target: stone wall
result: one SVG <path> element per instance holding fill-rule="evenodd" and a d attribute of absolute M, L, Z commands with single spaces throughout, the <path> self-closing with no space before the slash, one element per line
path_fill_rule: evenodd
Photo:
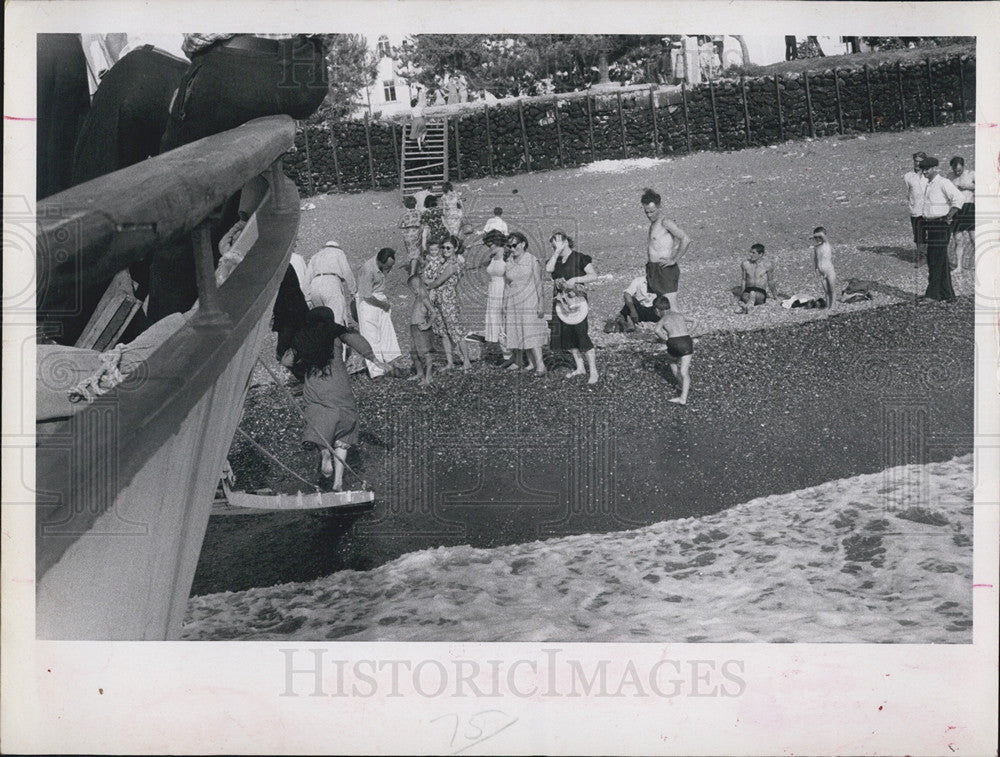
<path fill-rule="evenodd" d="M 518 105 L 504 105 L 466 112 L 449 119 L 449 167 L 452 181 L 577 165 L 597 160 L 677 154 L 703 150 L 732 150 L 772 144 L 788 139 L 896 130 L 974 120 L 976 63 L 974 56 L 963 55 L 916 62 L 742 80 L 722 80 L 677 91 L 631 91 L 522 100 Z M 285 160 L 286 171 L 297 182 L 303 196 L 322 192 L 391 189 L 399 186 L 400 126 L 386 122 L 347 121 L 310 124 L 298 130 L 296 153 Z"/>

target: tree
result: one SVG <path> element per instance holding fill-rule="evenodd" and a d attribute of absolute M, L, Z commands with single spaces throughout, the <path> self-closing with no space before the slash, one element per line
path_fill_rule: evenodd
<path fill-rule="evenodd" d="M 344 118 L 354 111 L 361 103 L 358 94 L 374 82 L 377 72 L 377 60 L 368 47 L 366 37 L 358 34 L 331 34 L 326 36 L 328 44 L 327 67 L 329 79 L 329 92 L 317 113 L 318 118 Z"/>

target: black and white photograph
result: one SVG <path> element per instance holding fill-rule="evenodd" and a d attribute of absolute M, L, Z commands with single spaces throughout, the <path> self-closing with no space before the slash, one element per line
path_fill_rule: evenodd
<path fill-rule="evenodd" d="M 4 732 L 13 751 L 354 753 L 983 754 L 996 752 L 998 252 L 1000 121 L 995 79 L 997 3 L 811 3 L 597 4 L 481 5 L 463 2 L 313 3 L 126 6 L 116 2 L 9 3 L 4 175 Z M 317 719 L 352 732 L 331 737 Z"/>

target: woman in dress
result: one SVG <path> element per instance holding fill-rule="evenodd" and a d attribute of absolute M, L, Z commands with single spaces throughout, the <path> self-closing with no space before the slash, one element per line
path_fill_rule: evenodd
<path fill-rule="evenodd" d="M 486 272 L 489 276 L 485 320 L 485 342 L 499 344 L 502 351 L 504 360 L 512 365 L 511 354 L 504 341 L 504 328 L 502 312 L 504 301 L 505 282 L 504 278 L 506 269 L 505 252 L 506 236 L 500 232 L 494 230 L 487 233 L 483 240 L 487 250 Z"/>
<path fill-rule="evenodd" d="M 520 368 L 522 354 L 528 354 L 529 366 L 524 370 L 533 369 L 538 376 L 545 375 L 546 371 L 542 356 L 542 347 L 550 335 L 545 319 L 545 306 L 543 301 L 541 271 L 539 262 L 535 256 L 528 252 L 528 240 L 521 232 L 514 232 L 507 238 L 507 248 L 511 252 L 506 264 L 503 309 L 506 344 L 514 353 L 511 367 L 514 371 Z"/>
<path fill-rule="evenodd" d="M 951 159 L 950 164 L 952 170 L 951 181 L 963 193 L 964 205 L 952 220 L 952 240 L 954 241 L 957 264 L 954 273 L 960 273 L 963 269 L 963 262 L 967 248 L 974 255 L 975 209 L 975 172 L 971 169 L 966 169 L 964 158 L 960 156 L 956 156 Z"/>
<path fill-rule="evenodd" d="M 586 296 L 585 285 L 598 279 L 590 257 L 575 250 L 573 241 L 564 231 L 554 230 L 550 238 L 553 252 L 546 265 L 546 270 L 554 280 L 554 295 L 551 326 L 551 347 L 553 351 L 568 350 L 574 359 L 575 367 L 566 377 L 571 378 L 589 373 L 588 384 L 595 384 L 598 380 L 594 345 L 589 336 L 587 318 L 576 324 L 565 323 L 559 317 L 556 310 L 557 297 L 567 294 L 581 296 Z"/>
<path fill-rule="evenodd" d="M 434 237 L 429 240 L 423 275 L 433 308 L 432 313 L 432 326 L 434 333 L 441 337 L 446 359 L 446 365 L 441 372 L 454 369 L 453 347 L 457 347 L 462 357 L 464 370 L 471 369 L 471 364 L 460 319 L 457 288 L 461 273 L 460 265 L 455 254 L 458 246 L 455 238 L 446 236 L 442 238 Z"/>
<path fill-rule="evenodd" d="M 442 186 L 443 193 L 440 198 L 440 204 L 442 209 L 443 221 L 445 228 L 451 236 L 459 237 L 463 218 L 463 209 L 460 195 L 454 188 L 450 181 L 445 181 Z"/>
<path fill-rule="evenodd" d="M 291 348 L 283 355 L 281 362 L 303 381 L 304 415 L 307 424 L 303 434 L 303 447 L 320 450 L 320 482 L 328 482 L 332 475 L 332 489 L 339 492 L 343 486 L 344 464 L 349 447 L 358 442 L 358 412 L 339 342 L 345 343 L 368 359 L 385 368 L 375 357 L 370 344 L 356 332 L 337 322 L 331 309 L 327 307 L 317 307 L 309 311 L 305 325 L 293 336 Z"/>
<path fill-rule="evenodd" d="M 424 209 L 421 216 L 421 249 L 426 253 L 430 240 L 434 238 L 440 239 L 449 235 L 444 226 L 442 210 L 439 206 L 437 195 L 427 195 L 424 199 Z"/>

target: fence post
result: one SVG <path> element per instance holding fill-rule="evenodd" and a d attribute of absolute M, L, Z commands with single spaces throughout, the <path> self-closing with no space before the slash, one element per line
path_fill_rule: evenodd
<path fill-rule="evenodd" d="M 870 69 L 869 64 L 865 63 L 864 67 L 866 90 L 866 94 L 868 103 L 870 132 L 875 133 L 875 121 L 871 89 L 870 76 Z"/>
<path fill-rule="evenodd" d="M 896 68 L 897 74 L 898 94 L 901 113 L 902 127 L 905 131 L 907 124 L 905 108 L 905 102 L 903 84 L 901 61 L 898 60 Z"/>
<path fill-rule="evenodd" d="M 565 162 L 559 114 L 559 99 L 557 96 L 553 98 L 554 112 L 554 117 L 557 135 L 558 157 L 560 167 L 565 167 Z"/>
<path fill-rule="evenodd" d="M 958 56 L 957 62 L 958 64 L 959 91 L 959 97 L 961 112 L 961 119 L 963 123 L 967 120 L 967 116 L 965 96 L 964 59 L 962 56 Z"/>
<path fill-rule="evenodd" d="M 368 159 L 371 181 L 371 187 L 374 191 L 376 188 L 376 180 L 371 139 L 370 124 L 368 113 L 365 111 L 364 120 L 365 134 Z"/>
<path fill-rule="evenodd" d="M 454 123 L 455 140 L 456 162 L 456 166 L 459 182 L 463 182 L 463 175 L 461 165 L 461 151 L 459 137 L 459 126 L 460 116 L 455 116 Z"/>
<path fill-rule="evenodd" d="M 494 176 L 493 150 L 490 125 L 490 110 L 489 105 L 485 105 L 484 110 L 486 124 L 485 129 L 488 154 L 487 153 L 488 163 L 488 167 L 490 176 Z"/>
<path fill-rule="evenodd" d="M 626 133 L 625 123 L 623 115 L 622 96 L 620 91 L 616 93 L 617 95 L 617 106 L 620 124 L 623 159 L 628 157 Z"/>
<path fill-rule="evenodd" d="M 654 152 L 658 154 L 662 152 L 660 145 L 656 109 L 656 102 L 654 85 L 651 85 L 649 94 L 654 145 Z"/>
<path fill-rule="evenodd" d="M 838 129 L 840 134 L 844 135 L 843 114 L 838 71 L 835 67 L 833 70 L 835 88 L 836 102 L 837 107 Z"/>
<path fill-rule="evenodd" d="M 710 79 L 709 83 L 711 104 L 715 137 L 716 149 L 721 151 L 721 141 L 715 94 L 714 81 Z"/>
<path fill-rule="evenodd" d="M 305 148 L 306 167 L 309 179 L 309 185 L 310 195 L 314 195 L 316 192 L 311 161 L 308 130 L 308 124 L 305 122 L 298 122 L 302 125 Z"/>
<path fill-rule="evenodd" d="M 741 91 L 743 102 L 743 106 L 745 125 L 746 138 L 747 146 L 750 146 L 752 141 L 752 136 L 750 124 L 747 97 L 747 92 L 745 76 L 741 75 Z"/>
<path fill-rule="evenodd" d="M 681 86 L 684 124 L 686 150 L 687 154 L 691 152 L 691 147 L 689 123 L 689 113 L 687 97 L 687 86 L 686 82 L 682 82 Z"/>
<path fill-rule="evenodd" d="M 928 84 L 929 95 L 928 99 L 931 107 L 931 119 L 933 127 L 937 125 L 936 110 L 934 99 L 934 93 L 932 69 L 932 64 L 929 55 L 926 59 L 926 65 Z"/>
<path fill-rule="evenodd" d="M 518 99 L 518 110 L 523 147 L 527 170 L 531 172 L 531 158 L 529 148 L 524 115 L 523 108 L 523 103 L 521 99 Z"/>
<path fill-rule="evenodd" d="M 783 116 L 780 90 L 780 86 L 777 75 L 774 76 L 774 81 L 778 121 L 779 141 L 784 141 L 783 122 Z"/>
<path fill-rule="evenodd" d="M 807 110 L 808 124 L 811 139 L 816 137 L 813 116 L 809 83 L 809 77 L 808 72 L 803 72 Z"/>
<path fill-rule="evenodd" d="M 330 131 L 330 136 L 331 148 L 333 156 L 335 170 L 335 174 L 338 191 L 343 191 L 342 178 L 338 154 L 338 144 L 335 135 L 333 120 L 328 119 L 328 124 Z"/>
<path fill-rule="evenodd" d="M 587 113 L 588 121 L 589 145 L 591 159 L 592 163 L 596 158 L 595 149 L 594 138 L 593 117 L 591 99 L 589 92 L 586 96 Z"/>

